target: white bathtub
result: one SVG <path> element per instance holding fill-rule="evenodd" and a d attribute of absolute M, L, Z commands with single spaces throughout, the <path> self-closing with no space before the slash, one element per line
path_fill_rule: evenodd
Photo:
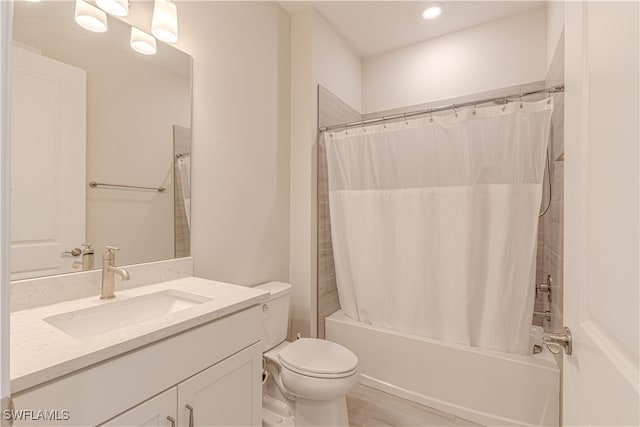
<path fill-rule="evenodd" d="M 551 353 L 545 348 L 543 353 L 535 355 L 518 355 L 470 347 L 388 330 L 354 321 L 339 311 L 326 318 L 326 339 L 339 343 L 351 350 L 358 356 L 362 384 L 376 388 L 385 392 L 459 416 L 484 425 L 510 425 L 527 426 L 534 425 L 559 426 L 559 399 L 560 371 Z"/>

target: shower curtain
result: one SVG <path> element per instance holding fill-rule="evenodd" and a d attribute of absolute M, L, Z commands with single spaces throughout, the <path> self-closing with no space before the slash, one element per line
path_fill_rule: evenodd
<path fill-rule="evenodd" d="M 544 164 L 553 105 L 551 99 L 457 111 L 453 113 L 324 134 L 328 166 L 330 215 L 337 284 L 341 307 L 347 315 L 362 322 L 450 342 L 521 354 L 530 353 L 529 331 L 533 315 L 538 214 L 541 200 Z"/>
<path fill-rule="evenodd" d="M 180 176 L 182 195 L 184 203 L 186 218 L 188 226 L 190 227 L 190 203 L 191 199 L 190 192 L 190 154 L 184 154 L 177 158 L 177 162 L 178 172 Z"/>

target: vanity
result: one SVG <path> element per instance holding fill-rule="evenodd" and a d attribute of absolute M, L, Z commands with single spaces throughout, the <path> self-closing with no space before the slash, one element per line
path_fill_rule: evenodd
<path fill-rule="evenodd" d="M 264 291 L 191 277 L 116 292 L 116 299 L 102 300 L 95 296 L 14 312 L 11 318 L 11 385 L 14 410 L 35 411 L 25 419 L 15 419 L 14 425 L 45 425 L 166 426 L 261 425 L 262 319 L 261 302 L 269 296 Z"/>
<path fill-rule="evenodd" d="M 15 2 L 13 13 L 12 91 L 11 292 L 11 406 L 15 413 L 13 425 L 205 426 L 222 425 L 260 425 L 263 317 L 260 303 L 269 296 L 263 291 L 193 277 L 193 264 L 190 258 L 191 56 L 159 41 L 156 55 L 143 55 L 128 46 L 134 24 L 107 16 L 108 32 L 97 34 L 80 27 L 73 20 L 77 2 Z M 101 275 L 98 258 L 105 247 Z"/>

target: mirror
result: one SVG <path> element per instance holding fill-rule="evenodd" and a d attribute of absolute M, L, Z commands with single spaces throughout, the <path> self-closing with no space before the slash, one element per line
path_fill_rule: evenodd
<path fill-rule="evenodd" d="M 12 115 L 11 280 L 66 273 L 101 267 L 101 255 L 106 245 L 120 248 L 115 263 L 123 265 L 189 256 L 191 78 L 191 57 L 164 42 L 157 41 L 157 54 L 146 56 L 130 48 L 130 25 L 108 15 L 108 32 L 96 33 L 85 30 L 74 22 L 75 1 L 14 2 L 14 44 L 12 62 Z M 81 245 L 91 243 L 91 249 Z"/>

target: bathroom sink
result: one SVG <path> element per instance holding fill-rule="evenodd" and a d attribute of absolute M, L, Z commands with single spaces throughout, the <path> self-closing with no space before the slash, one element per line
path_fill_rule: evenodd
<path fill-rule="evenodd" d="M 211 298 L 171 289 L 135 297 L 119 300 L 108 301 L 100 305 L 47 317 L 45 321 L 68 335 L 78 338 L 90 338 L 170 314 L 210 301 Z"/>

